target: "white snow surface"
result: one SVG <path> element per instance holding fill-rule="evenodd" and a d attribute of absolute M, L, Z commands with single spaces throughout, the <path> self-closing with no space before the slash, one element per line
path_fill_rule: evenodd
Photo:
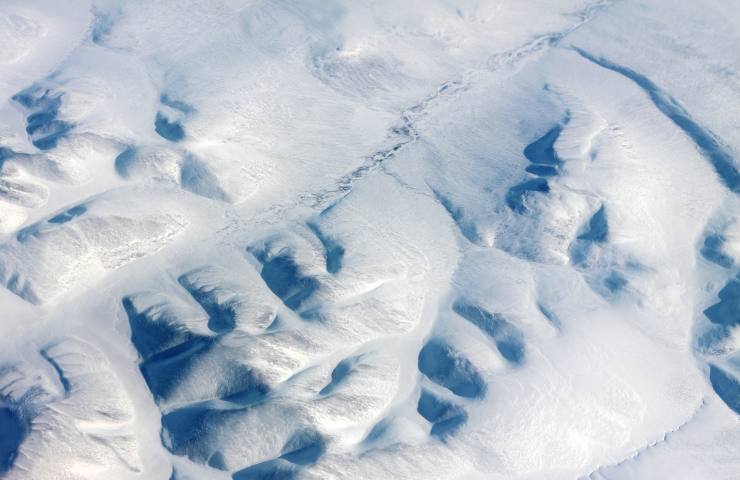
<path fill-rule="evenodd" d="M 0 477 L 16 480 L 519 479 L 740 479 L 740 3 L 733 0 L 373 0 L 5 0 L 0 3 Z"/>

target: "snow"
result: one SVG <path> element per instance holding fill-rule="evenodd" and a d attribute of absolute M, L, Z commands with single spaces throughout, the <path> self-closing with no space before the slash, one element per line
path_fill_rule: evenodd
<path fill-rule="evenodd" d="M 7 0 L 0 5 L 0 397 L 0 476 L 15 479 L 377 479 L 565 479 L 736 478 L 740 468 L 740 290 L 740 152 L 737 47 L 740 36 L 740 9 L 732 1 L 602 0 L 434 0 L 399 2 L 252 0 L 125 2 L 114 0 Z"/>

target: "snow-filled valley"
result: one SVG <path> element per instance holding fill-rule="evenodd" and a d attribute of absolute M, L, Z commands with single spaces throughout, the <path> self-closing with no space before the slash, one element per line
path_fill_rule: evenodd
<path fill-rule="evenodd" d="M 14 480 L 525 479 L 740 479 L 740 3 L 734 0 L 1 0 L 0 16 L 0 477 Z"/>

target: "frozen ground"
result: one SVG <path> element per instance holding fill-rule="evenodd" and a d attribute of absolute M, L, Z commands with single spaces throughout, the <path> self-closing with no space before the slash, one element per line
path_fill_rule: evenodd
<path fill-rule="evenodd" d="M 521 479 L 740 479 L 740 4 L 733 0 L 457 0 L 161 0 L 3 0 L 0 11 L 0 477 L 16 480 Z"/>

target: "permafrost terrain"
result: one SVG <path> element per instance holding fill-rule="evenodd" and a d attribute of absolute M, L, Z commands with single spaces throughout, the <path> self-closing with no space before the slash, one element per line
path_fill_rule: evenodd
<path fill-rule="evenodd" d="M 211 1 L 3 0 L 0 11 L 0 477 L 15 480 L 522 479 L 740 479 L 740 4 L 732 0 L 460 0 L 215 0 Z"/>

